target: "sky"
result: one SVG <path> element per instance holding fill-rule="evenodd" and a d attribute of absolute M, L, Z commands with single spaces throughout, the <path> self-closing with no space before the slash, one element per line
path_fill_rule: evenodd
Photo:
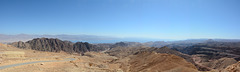
<path fill-rule="evenodd" d="M 54 35 L 59 34 L 80 35 L 78 34 L 95 35 L 105 36 L 122 37 L 137 37 L 165 39 L 184 39 L 207 38 L 213 38 L 236 39 L 240 39 L 240 0 L 0 0 L 0 34 L 22 34 L 20 33 L 29 34 L 52 34 Z"/>

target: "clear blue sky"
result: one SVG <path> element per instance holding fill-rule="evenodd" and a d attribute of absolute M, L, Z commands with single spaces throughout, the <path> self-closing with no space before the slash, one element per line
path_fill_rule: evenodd
<path fill-rule="evenodd" d="M 0 0 L 0 34 L 18 34 L 22 33 L 29 34 L 68 34 L 75 35 L 79 34 L 96 35 L 106 36 L 125 37 L 143 37 L 148 38 L 171 39 L 181 39 L 204 38 L 221 38 L 236 39 L 240 39 L 240 0 Z"/>

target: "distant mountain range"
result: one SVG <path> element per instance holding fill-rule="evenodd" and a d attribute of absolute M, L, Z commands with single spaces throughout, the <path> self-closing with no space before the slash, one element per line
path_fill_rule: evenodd
<path fill-rule="evenodd" d="M 50 38 L 57 38 L 62 40 L 75 41 L 93 41 L 108 40 L 114 40 L 118 39 L 118 38 L 103 36 L 87 35 L 68 35 L 64 34 L 58 35 L 34 35 L 24 34 L 10 35 L 0 34 L 0 42 L 3 43 L 9 43 L 13 42 L 22 41 L 24 42 L 35 38 L 43 38 L 41 37 Z"/>
<path fill-rule="evenodd" d="M 25 34 L 9 35 L 4 34 L 0 34 L 0 43 L 9 43 L 21 41 L 26 42 L 26 41 L 31 40 L 35 38 L 43 38 L 41 37 L 48 38 L 58 38 L 58 39 L 70 41 L 75 42 L 81 41 L 81 42 L 98 43 L 108 43 L 125 42 L 139 42 L 144 43 L 146 42 L 151 45 L 155 45 L 155 47 L 161 47 L 168 44 L 175 43 L 201 43 L 210 39 L 195 39 L 179 40 L 164 39 L 160 39 L 144 38 L 122 38 L 106 36 L 89 35 L 69 35 L 65 34 L 55 35 L 37 35 Z M 240 42 L 240 39 L 213 39 L 214 41 L 229 42 Z"/>
<path fill-rule="evenodd" d="M 20 41 L 27 42 L 25 41 L 31 40 L 35 38 L 43 38 L 41 37 L 48 38 L 57 38 L 62 40 L 66 40 L 74 42 L 82 41 L 80 42 L 98 43 L 113 43 L 122 41 L 141 42 L 156 41 L 161 40 L 159 39 L 142 38 L 123 38 L 113 37 L 105 36 L 89 35 L 69 35 L 65 34 L 55 35 L 38 35 L 22 34 L 12 35 L 0 34 L 0 43 L 10 43 Z M 163 40 L 162 38 L 161 41 Z"/>

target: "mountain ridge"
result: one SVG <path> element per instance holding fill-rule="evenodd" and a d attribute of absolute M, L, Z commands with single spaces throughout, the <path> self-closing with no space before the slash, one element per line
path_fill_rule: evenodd
<path fill-rule="evenodd" d="M 69 41 L 63 41 L 59 39 L 55 38 L 35 38 L 35 39 L 27 41 L 28 42 L 23 42 L 21 41 L 12 43 L 9 45 L 12 45 L 19 48 L 25 49 L 29 49 L 42 51 L 57 52 L 63 51 L 69 53 L 78 53 L 82 54 L 86 52 L 88 52 L 95 49 L 92 49 L 96 47 L 95 46 L 86 42 L 79 42 L 73 43 Z"/>

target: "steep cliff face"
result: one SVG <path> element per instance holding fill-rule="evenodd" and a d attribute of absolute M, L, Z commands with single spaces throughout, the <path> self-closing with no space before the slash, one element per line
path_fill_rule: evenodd
<path fill-rule="evenodd" d="M 80 53 L 89 52 L 94 46 L 86 42 L 85 43 L 81 42 L 73 43 L 69 41 L 64 41 L 57 39 L 49 38 L 51 39 L 47 38 L 38 38 L 25 42 L 15 42 L 10 45 L 12 45 L 19 48 L 25 49 L 29 49 L 43 51 L 57 52 L 64 51 L 68 53 Z"/>
<path fill-rule="evenodd" d="M 85 43 L 81 42 L 78 42 L 73 45 L 73 50 L 78 53 L 82 53 L 90 51 L 91 47 L 92 49 L 93 47 L 94 46 L 86 42 Z"/>
<path fill-rule="evenodd" d="M 38 39 L 34 39 L 30 41 L 26 42 L 26 43 L 30 44 L 31 49 L 35 50 L 46 51 L 54 52 L 65 51 L 71 52 L 72 45 L 69 43 L 67 43 L 58 39 L 54 39 L 42 38 L 36 38 Z"/>

